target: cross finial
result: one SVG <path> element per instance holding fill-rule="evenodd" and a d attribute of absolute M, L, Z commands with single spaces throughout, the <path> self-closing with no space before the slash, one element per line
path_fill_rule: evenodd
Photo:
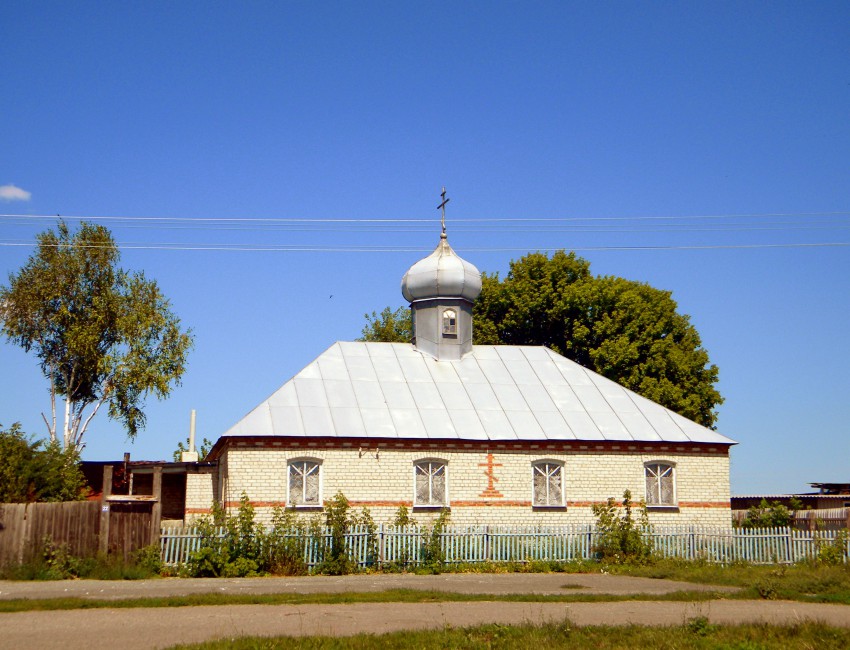
<path fill-rule="evenodd" d="M 441 194 L 442 200 L 441 204 L 437 206 L 437 209 L 442 211 L 441 222 L 442 231 L 441 234 L 441 239 L 446 239 L 447 237 L 446 233 L 445 212 L 445 205 L 451 200 L 448 198 L 446 198 L 446 188 L 443 186 Z"/>

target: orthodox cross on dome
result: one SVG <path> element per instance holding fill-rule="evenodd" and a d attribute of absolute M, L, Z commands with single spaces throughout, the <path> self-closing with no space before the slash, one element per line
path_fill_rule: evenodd
<path fill-rule="evenodd" d="M 446 233 L 445 212 L 445 205 L 451 200 L 448 198 L 446 198 L 446 188 L 443 186 L 441 194 L 442 200 L 441 204 L 437 206 L 437 209 L 442 211 L 441 222 L 442 230 L 441 235 L 441 239 L 446 239 L 447 237 Z"/>
<path fill-rule="evenodd" d="M 486 467 L 487 469 L 483 472 L 488 478 L 488 483 L 487 488 L 478 496 L 483 497 L 489 497 L 500 498 L 504 496 L 495 488 L 494 483 L 499 481 L 499 479 L 495 477 L 494 468 L 504 466 L 500 463 L 496 463 L 492 453 L 487 453 L 487 462 L 478 464 L 479 467 Z"/>

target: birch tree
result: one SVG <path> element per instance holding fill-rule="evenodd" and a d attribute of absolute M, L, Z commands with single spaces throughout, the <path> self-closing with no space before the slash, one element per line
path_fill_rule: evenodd
<path fill-rule="evenodd" d="M 120 422 L 131 440 L 145 427 L 144 399 L 151 394 L 160 399 L 166 398 L 185 372 L 187 354 L 193 344 L 190 331 L 181 331 L 180 322 L 154 280 L 147 280 L 142 272 L 131 273 L 118 267 L 119 251 L 108 229 L 84 222 L 74 234 L 63 221 L 55 229 L 39 234 L 37 249 L 18 274 L 10 274 L 8 286 L 0 287 L 0 325 L 7 339 L 34 354 L 49 385 L 50 410 L 41 414 L 52 442 L 61 442 L 65 448 L 83 449 L 83 436 L 95 416 L 104 406 L 110 418 Z"/>

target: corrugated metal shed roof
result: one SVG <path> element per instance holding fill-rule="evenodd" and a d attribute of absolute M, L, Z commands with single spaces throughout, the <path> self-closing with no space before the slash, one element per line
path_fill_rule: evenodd
<path fill-rule="evenodd" d="M 731 439 L 687 419 L 544 347 L 520 346 L 473 346 L 473 352 L 460 360 L 438 361 L 403 343 L 337 342 L 224 434 L 228 436 L 268 436 L 496 440 L 557 440 L 681 442 L 736 444 Z"/>

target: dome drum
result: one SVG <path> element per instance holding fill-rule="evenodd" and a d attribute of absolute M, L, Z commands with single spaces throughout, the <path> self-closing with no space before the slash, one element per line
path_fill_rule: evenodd
<path fill-rule="evenodd" d="M 472 351 L 472 305 L 482 289 L 481 275 L 475 266 L 459 257 L 451 248 L 443 234 L 438 246 L 432 254 L 413 265 L 404 276 L 401 286 L 404 297 L 410 302 L 415 348 L 440 360 L 458 360 Z"/>

